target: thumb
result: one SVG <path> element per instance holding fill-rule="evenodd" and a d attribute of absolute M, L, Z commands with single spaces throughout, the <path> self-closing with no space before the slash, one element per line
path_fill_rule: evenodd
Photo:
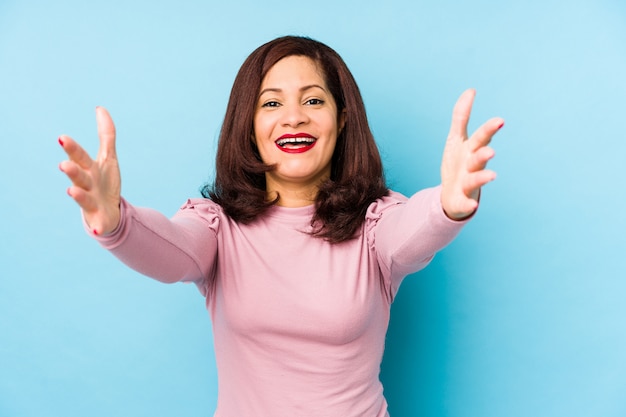
<path fill-rule="evenodd" d="M 103 107 L 98 106 L 96 109 L 96 113 L 97 129 L 100 142 L 100 147 L 98 153 L 98 159 L 104 159 L 112 157 L 115 158 L 116 154 L 115 144 L 116 134 L 115 126 L 109 112 Z"/>
<path fill-rule="evenodd" d="M 451 125 L 449 133 L 449 137 L 460 137 L 466 140 L 467 136 L 467 128 L 475 95 L 476 93 L 474 89 L 469 89 L 464 92 L 461 95 L 454 106 L 453 111 Z"/>

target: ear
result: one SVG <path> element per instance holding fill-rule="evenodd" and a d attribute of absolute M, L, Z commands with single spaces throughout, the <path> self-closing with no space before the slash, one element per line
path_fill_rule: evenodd
<path fill-rule="evenodd" d="M 344 127 L 346 122 L 347 110 L 344 108 L 339 115 L 338 126 L 338 133 L 339 135 L 342 131 Z"/>

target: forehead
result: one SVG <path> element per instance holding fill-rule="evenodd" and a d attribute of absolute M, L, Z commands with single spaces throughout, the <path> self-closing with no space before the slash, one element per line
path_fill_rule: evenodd
<path fill-rule="evenodd" d="M 261 88 L 279 88 L 293 86 L 299 86 L 313 83 L 318 84 L 326 88 L 325 80 L 322 72 L 317 63 L 309 57 L 303 56 L 294 56 L 284 57 L 271 67 L 263 79 Z"/>

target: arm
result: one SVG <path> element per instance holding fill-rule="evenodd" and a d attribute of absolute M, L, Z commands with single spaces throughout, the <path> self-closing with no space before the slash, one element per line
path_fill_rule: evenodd
<path fill-rule="evenodd" d="M 391 285 L 392 296 L 396 292 L 403 277 L 426 266 L 437 252 L 450 243 L 477 209 L 481 186 L 495 179 L 495 173 L 486 169 L 486 164 L 494 155 L 494 151 L 488 146 L 492 138 L 505 122 L 500 118 L 493 118 L 486 122 L 468 138 L 467 127 L 476 91 L 469 89 L 462 94 L 455 105 L 450 130 L 443 155 L 441 169 L 442 185 L 438 187 L 421 191 L 412 196 L 408 201 L 381 210 L 375 232 L 376 251 L 383 274 Z"/>
<path fill-rule="evenodd" d="M 393 283 L 394 293 L 402 278 L 423 268 L 431 261 L 435 254 L 453 240 L 468 220 L 456 221 L 446 216 L 441 205 L 441 186 L 420 191 L 408 199 L 397 200 L 396 204 L 381 208 L 378 221 L 374 230 L 374 236 L 378 261 L 385 276 Z M 374 212 L 379 208 L 373 208 Z"/>
<path fill-rule="evenodd" d="M 106 109 L 97 106 L 96 116 L 100 145 L 96 159 L 92 159 L 80 145 L 67 135 L 60 136 L 58 141 L 70 159 L 62 162 L 59 167 L 73 183 L 66 191 L 80 207 L 87 230 L 126 264 L 143 273 L 165 282 L 173 282 L 181 280 L 197 280 L 206 277 L 212 265 L 216 251 L 215 232 L 218 218 L 206 212 L 216 209 L 208 201 L 197 205 L 187 204 L 171 221 L 154 210 L 135 208 L 121 198 L 121 177 L 115 148 L 116 134 L 114 123 Z M 209 226 L 214 227 L 213 231 L 208 230 Z"/>
<path fill-rule="evenodd" d="M 112 233 L 104 235 L 96 235 L 88 229 L 92 236 L 98 240 L 100 244 L 128 266 L 141 273 L 165 283 L 171 283 L 181 281 L 192 281 L 199 283 L 211 275 L 217 253 L 216 232 L 219 224 L 216 205 L 207 200 L 197 200 L 186 203 L 171 220 L 157 211 L 148 208 L 134 207 L 122 198 L 120 223 Z"/>

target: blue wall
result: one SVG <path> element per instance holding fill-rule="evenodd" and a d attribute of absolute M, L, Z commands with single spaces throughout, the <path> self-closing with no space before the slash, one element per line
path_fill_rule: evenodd
<path fill-rule="evenodd" d="M 209 317 L 194 286 L 158 284 L 127 269 L 84 235 L 76 206 L 63 192 L 69 184 L 56 166 L 64 158 L 55 137 L 66 132 L 96 151 L 94 105 L 108 106 L 117 124 L 124 195 L 135 204 L 150 206 L 170 215 L 207 180 L 212 170 L 214 148 L 231 83 L 242 60 L 260 44 L 282 34 L 305 34 L 330 44 L 344 57 L 359 82 L 393 189 L 409 194 L 438 182 L 438 166 L 453 103 L 462 90 L 474 86 L 478 91 L 471 127 L 496 114 L 508 122 L 495 140 L 497 181 L 485 188 L 479 213 L 454 243 L 444 250 L 427 269 L 406 280 L 394 305 L 382 373 L 392 416 L 626 416 L 626 215 L 624 114 L 626 110 L 626 5 L 619 0 L 499 2 L 423 1 L 285 2 L 120 1 L 1 1 L 0 6 L 0 208 L 0 416 L 211 416 L 216 397 L 216 382 Z"/>

